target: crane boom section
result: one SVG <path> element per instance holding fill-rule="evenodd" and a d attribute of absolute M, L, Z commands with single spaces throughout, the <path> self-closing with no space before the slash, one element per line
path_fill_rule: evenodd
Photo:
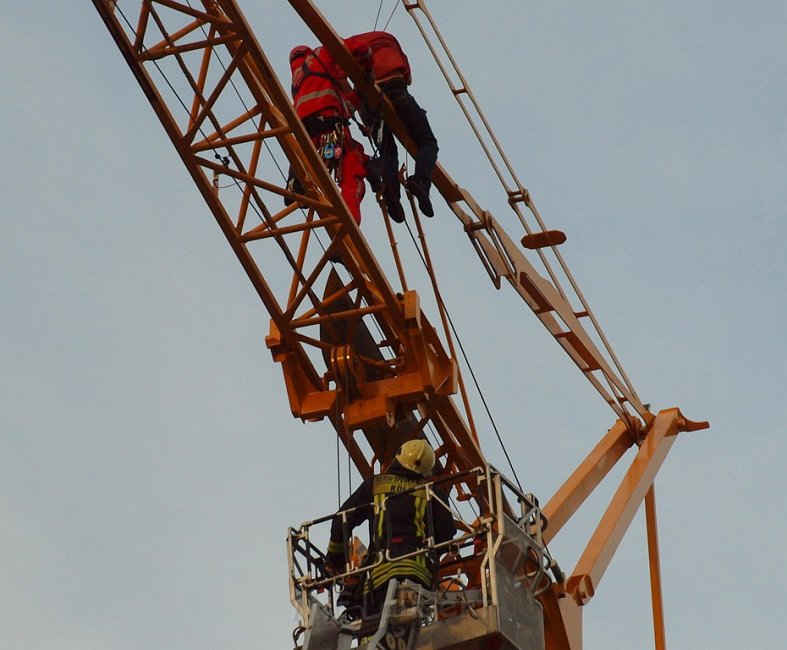
<path fill-rule="evenodd" d="M 292 414 L 305 420 L 330 419 L 362 475 L 371 475 L 374 461 L 388 462 L 402 441 L 419 433 L 429 421 L 442 439 L 437 453 L 444 468 L 462 471 L 486 465 L 475 436 L 451 395 L 456 391 L 457 367 L 421 309 L 416 292 L 394 292 L 355 222 L 252 31 L 233 0 L 204 1 L 199 9 L 170 0 L 144 0 L 120 4 L 112 0 L 93 0 L 96 7 L 272 319 L 267 345 L 283 369 Z M 281 161 L 289 165 L 305 189 L 299 194 L 288 189 Z M 330 260 L 341 258 L 348 279 L 340 280 Z M 357 330 L 375 331 L 370 344 L 360 345 Z M 362 431 L 372 452 L 365 451 L 354 433 Z M 280 208 L 285 197 L 294 201 Z"/>

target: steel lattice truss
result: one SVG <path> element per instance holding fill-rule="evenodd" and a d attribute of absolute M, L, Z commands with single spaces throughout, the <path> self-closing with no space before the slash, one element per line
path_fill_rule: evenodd
<path fill-rule="evenodd" d="M 271 317 L 271 331 L 266 340 L 276 360 L 282 363 L 293 414 L 305 420 L 331 418 L 361 473 L 368 476 L 373 463 L 353 435 L 362 428 L 375 461 L 388 459 L 404 438 L 430 421 L 442 439 L 441 455 L 446 466 L 467 469 L 485 464 L 476 440 L 450 396 L 456 389 L 456 366 L 422 313 L 415 292 L 396 293 L 391 287 L 293 109 L 267 58 L 234 3 L 203 1 L 201 10 L 170 0 L 118 3 L 95 0 L 96 6 Z M 297 195 L 286 188 L 287 166 L 291 166 L 306 190 Z M 372 343 L 361 349 L 353 340 L 356 329 L 371 333 Z M 350 280 L 339 280 L 330 259 L 342 259 Z M 409 413 L 414 425 L 392 429 L 390 423 Z M 336 354 L 337 342 L 349 339 L 350 343 Z M 295 201 L 284 207 L 284 197 Z"/>

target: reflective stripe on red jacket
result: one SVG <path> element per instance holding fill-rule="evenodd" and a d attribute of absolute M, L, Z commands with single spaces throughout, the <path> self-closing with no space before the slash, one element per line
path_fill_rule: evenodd
<path fill-rule="evenodd" d="M 295 109 L 301 119 L 317 114 L 336 115 L 344 119 L 350 118 L 346 102 L 341 96 L 336 77 L 337 73 L 343 74 L 335 64 L 325 48 L 320 47 L 303 57 L 295 59 L 291 62 L 292 78 L 291 90 Z"/>
<path fill-rule="evenodd" d="M 348 87 L 346 72 L 337 65 L 325 47 L 320 47 L 305 56 L 291 61 L 292 79 L 291 91 L 296 111 L 301 119 L 315 114 L 336 115 L 347 120 L 352 112 L 357 110 L 361 102 L 360 97 Z M 367 43 L 360 41 L 347 44 L 348 49 L 365 69 L 371 69 L 371 51 Z"/>

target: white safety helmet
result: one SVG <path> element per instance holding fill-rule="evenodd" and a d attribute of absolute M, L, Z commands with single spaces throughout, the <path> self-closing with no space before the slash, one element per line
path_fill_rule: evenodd
<path fill-rule="evenodd" d="M 425 476 L 430 475 L 435 464 L 435 455 L 434 451 L 427 441 L 422 439 L 416 439 L 405 442 L 399 449 L 396 455 L 396 460 L 405 468 L 409 470 Z"/>

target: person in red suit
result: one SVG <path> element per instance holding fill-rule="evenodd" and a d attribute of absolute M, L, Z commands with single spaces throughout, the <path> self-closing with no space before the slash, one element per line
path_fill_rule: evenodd
<path fill-rule="evenodd" d="M 360 225 L 361 219 L 360 205 L 365 193 L 366 162 L 369 157 L 364 153 L 362 145 L 352 138 L 349 129 L 349 118 L 360 104 L 360 98 L 349 89 L 344 71 L 337 65 L 324 47 L 314 49 L 301 45 L 292 49 L 289 58 L 292 75 L 291 92 L 295 109 L 330 171 L 334 174 L 345 202 L 356 222 Z M 360 45 L 351 52 L 361 60 L 369 55 L 368 46 Z M 294 191 L 303 191 L 298 182 L 291 174 L 287 187 Z"/>

